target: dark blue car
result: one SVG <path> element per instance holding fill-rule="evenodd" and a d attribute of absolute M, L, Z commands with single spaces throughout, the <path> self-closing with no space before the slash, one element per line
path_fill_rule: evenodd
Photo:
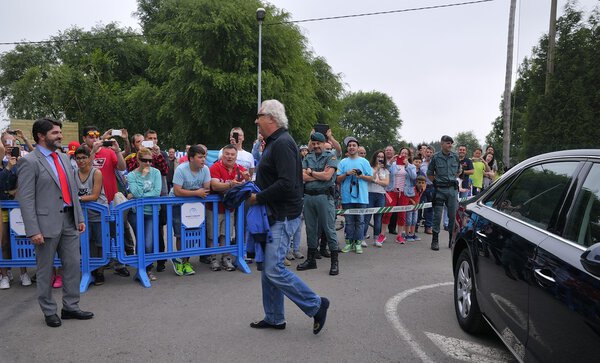
<path fill-rule="evenodd" d="M 454 300 L 457 319 L 462 329 L 474 335 L 492 327 L 519 361 L 538 362 L 600 362 L 600 150 L 572 150 L 545 154 L 526 160 L 511 169 L 484 192 L 460 205 L 452 249 L 452 260 L 454 275 Z"/>

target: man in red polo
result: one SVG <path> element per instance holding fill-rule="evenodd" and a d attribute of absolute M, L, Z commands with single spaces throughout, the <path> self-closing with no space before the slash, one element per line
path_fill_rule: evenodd
<path fill-rule="evenodd" d="M 211 190 L 215 192 L 222 193 L 238 185 L 250 180 L 250 174 L 245 168 L 236 163 L 238 149 L 231 144 L 223 147 L 221 159 L 216 162 L 210 167 L 211 179 Z M 221 259 L 221 263 L 219 263 L 218 256 L 215 255 L 211 256 L 211 270 L 216 271 L 221 270 L 221 265 L 225 270 L 230 271 L 235 270 L 230 254 L 224 254 Z M 225 244 L 225 210 L 223 206 L 219 204 L 218 229 L 218 239 L 221 246 Z M 211 207 L 207 206 L 206 214 L 207 216 L 207 231 L 208 239 L 213 240 L 213 216 Z M 230 223 L 230 240 L 234 239 L 233 214 Z"/>

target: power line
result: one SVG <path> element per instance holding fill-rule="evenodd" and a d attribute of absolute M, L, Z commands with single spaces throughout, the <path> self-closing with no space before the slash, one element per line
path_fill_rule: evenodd
<path fill-rule="evenodd" d="M 424 7 L 412 8 L 378 12 L 364 13 L 327 17 L 285 21 L 283 22 L 265 23 L 264 26 L 312 22 L 362 17 L 408 12 L 418 11 L 461 6 L 470 5 L 494 1 L 495 0 L 477 0 L 475 1 L 436 5 Z M 15 45 L 40 44 L 48 44 L 66 42 L 94 41 L 115 39 L 138 38 L 147 37 L 146 35 L 140 34 L 122 34 L 124 35 L 97 37 L 86 37 L 55 40 L 33 41 L 5 42 L 0 42 L 0 46 Z M 148 37 L 163 35 L 179 34 L 175 32 L 163 32 L 148 35 Z"/>
<path fill-rule="evenodd" d="M 328 17 L 308 19 L 291 21 L 280 22 L 274 23 L 267 23 L 264 25 L 277 25 L 293 23 L 314 22 L 316 21 L 333 20 L 348 18 L 365 17 L 367 16 L 382 15 L 397 13 L 417 11 L 460 6 L 469 5 L 488 2 L 495 1 L 493 0 L 478 0 L 476 1 L 464 2 L 460 3 L 446 4 L 423 7 L 403 9 L 397 10 L 386 11 L 367 13 L 363 13 Z"/>

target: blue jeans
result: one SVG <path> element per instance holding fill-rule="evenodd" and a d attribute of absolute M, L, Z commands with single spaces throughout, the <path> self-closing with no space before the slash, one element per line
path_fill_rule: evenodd
<path fill-rule="evenodd" d="M 369 201 L 368 208 L 381 207 L 385 207 L 385 194 L 379 193 L 375 193 L 369 192 Z M 375 239 L 381 234 L 382 220 L 383 214 L 379 213 L 373 215 L 374 222 L 373 225 L 373 238 Z M 370 221 L 372 215 L 368 214 L 369 215 L 364 215 L 364 232 L 363 236 L 366 236 Z"/>
<path fill-rule="evenodd" d="M 265 322 L 272 324 L 281 324 L 285 322 L 284 307 L 284 295 L 297 305 L 307 316 L 312 317 L 318 312 L 321 304 L 321 298 L 317 295 L 298 277 L 284 266 L 284 258 L 289 248 L 290 242 L 292 235 L 300 225 L 300 218 L 295 219 L 275 222 L 271 227 L 271 232 L 273 237 L 273 241 L 266 244 L 264 255 L 264 268 L 261 275 L 263 306 L 265 313 Z"/>
<path fill-rule="evenodd" d="M 410 211 L 406 212 L 406 226 L 416 226 L 417 222 L 418 212 L 417 210 L 412 210 L 414 211 Z"/>
<path fill-rule="evenodd" d="M 364 217 L 360 215 L 351 215 L 347 214 L 345 217 L 345 234 L 346 240 L 361 241 L 364 239 Z M 366 208 L 368 204 L 356 203 L 342 203 L 342 209 L 355 209 Z"/>
<path fill-rule="evenodd" d="M 291 249 L 292 250 L 296 252 L 299 251 L 301 240 L 302 224 L 301 217 L 300 220 L 300 224 L 299 222 L 298 227 L 296 230 L 293 235 L 292 242 L 293 245 Z"/>
<path fill-rule="evenodd" d="M 144 235 L 145 253 L 153 253 L 153 216 L 144 214 Z M 140 243 L 141 239 L 137 231 L 137 213 L 130 211 L 127 217 L 136 237 L 136 243 Z M 147 268 L 147 269 L 153 265 L 151 263 Z"/>

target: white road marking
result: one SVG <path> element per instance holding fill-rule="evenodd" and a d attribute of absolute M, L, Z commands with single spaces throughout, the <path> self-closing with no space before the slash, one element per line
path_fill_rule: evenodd
<path fill-rule="evenodd" d="M 452 358 L 468 362 L 491 363 L 506 362 L 512 360 L 512 356 L 509 354 L 499 349 L 485 346 L 475 343 L 459 339 L 428 332 L 424 332 L 431 341 L 446 354 Z"/>
<path fill-rule="evenodd" d="M 444 283 L 440 283 L 422 286 L 406 290 L 394 296 L 387 301 L 385 305 L 385 312 L 386 316 L 400 336 L 423 362 L 428 363 L 432 363 L 434 362 L 421 347 L 417 341 L 412 336 L 408 330 L 398 318 L 397 309 L 398 304 L 406 298 L 414 294 L 423 290 L 445 286 L 453 285 L 453 282 L 446 282 Z"/>

